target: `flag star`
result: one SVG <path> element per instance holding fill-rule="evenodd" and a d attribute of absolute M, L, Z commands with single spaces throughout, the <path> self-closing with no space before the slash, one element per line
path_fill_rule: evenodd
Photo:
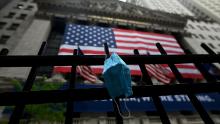
<path fill-rule="evenodd" d="M 106 38 L 106 40 L 109 40 L 109 38 Z"/>
<path fill-rule="evenodd" d="M 73 30 L 71 29 L 73 28 L 68 28 L 69 31 Z"/>
<path fill-rule="evenodd" d="M 92 41 L 89 41 L 89 43 L 92 43 Z"/>
<path fill-rule="evenodd" d="M 68 44 L 70 42 L 65 42 L 65 44 Z"/>
<path fill-rule="evenodd" d="M 71 27 L 74 25 L 70 24 L 68 25 Z"/>
<path fill-rule="evenodd" d="M 73 42 L 73 40 L 70 40 L 70 42 Z"/>
<path fill-rule="evenodd" d="M 71 37 L 76 37 L 73 35 L 71 35 Z"/>
<path fill-rule="evenodd" d="M 83 34 L 82 36 L 81 34 L 80 38 L 84 38 Z"/>
<path fill-rule="evenodd" d="M 79 33 L 76 33 L 77 36 L 79 36 Z"/>
<path fill-rule="evenodd" d="M 89 44 L 87 43 L 83 44 L 87 46 Z"/>
<path fill-rule="evenodd" d="M 70 39 L 71 38 L 67 36 L 66 39 Z"/>
<path fill-rule="evenodd" d="M 112 40 L 109 42 L 114 43 L 114 41 Z"/>
<path fill-rule="evenodd" d="M 100 40 L 102 38 L 99 37 L 96 39 Z"/>
<path fill-rule="evenodd" d="M 114 47 L 114 45 L 111 45 L 111 47 Z"/>
<path fill-rule="evenodd" d="M 69 32 L 66 34 L 70 35 L 72 33 Z"/>
<path fill-rule="evenodd" d="M 101 42 L 98 42 L 98 44 L 101 44 Z"/>
<path fill-rule="evenodd" d="M 97 46 L 97 44 L 94 44 L 94 46 Z"/>
<path fill-rule="evenodd" d="M 79 40 L 79 38 L 76 38 L 76 40 Z"/>
<path fill-rule="evenodd" d="M 77 41 L 76 43 L 75 41 L 75 45 L 78 45 Z"/>
<path fill-rule="evenodd" d="M 80 39 L 80 43 L 83 43 L 85 41 L 81 40 Z"/>
<path fill-rule="evenodd" d="M 72 31 L 72 33 L 75 33 L 75 31 Z"/>

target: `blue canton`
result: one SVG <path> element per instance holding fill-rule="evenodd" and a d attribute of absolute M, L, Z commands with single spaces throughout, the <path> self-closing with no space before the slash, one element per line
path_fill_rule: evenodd
<path fill-rule="evenodd" d="M 116 48 L 116 45 L 113 30 L 110 28 L 106 28 L 94 26 L 88 26 L 82 25 L 68 24 L 66 28 L 64 37 L 63 44 L 77 46 L 75 45 L 84 46 L 101 47 L 103 47 L 105 42 L 107 42 L 109 47 L 112 48 Z"/>

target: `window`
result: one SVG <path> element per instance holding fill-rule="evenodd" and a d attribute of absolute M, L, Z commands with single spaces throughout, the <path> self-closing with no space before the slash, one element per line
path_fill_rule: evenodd
<path fill-rule="evenodd" d="M 195 38 L 199 38 L 198 37 L 196 34 L 193 34 L 191 35 Z"/>
<path fill-rule="evenodd" d="M 215 38 L 210 35 L 209 34 L 209 38 L 213 40 L 215 40 Z"/>
<path fill-rule="evenodd" d="M 202 38 L 200 39 L 205 39 L 205 37 L 201 34 L 198 35 Z"/>
<path fill-rule="evenodd" d="M 25 20 L 25 19 L 27 16 L 27 14 L 20 14 L 20 16 L 16 18 L 18 19 Z"/>
<path fill-rule="evenodd" d="M 2 35 L 0 39 L 0 44 L 5 44 L 8 40 L 10 37 L 11 36 L 6 35 Z"/>
<path fill-rule="evenodd" d="M 0 29 L 3 29 L 6 24 L 6 22 L 0 22 Z"/>
<path fill-rule="evenodd" d="M 20 4 L 16 4 L 18 5 L 14 8 L 19 9 L 23 9 L 24 7 L 24 5 Z"/>
<path fill-rule="evenodd" d="M 220 41 L 220 37 L 219 36 L 215 36 L 216 39 Z"/>
<path fill-rule="evenodd" d="M 193 29 L 196 29 L 190 24 L 188 24 L 189 27 Z"/>
<path fill-rule="evenodd" d="M 211 31 L 205 26 L 203 26 L 204 29 L 208 31 Z"/>
<path fill-rule="evenodd" d="M 10 30 L 16 30 L 19 26 L 19 24 L 18 23 L 15 23 L 11 24 L 11 26 L 7 29 Z"/>
<path fill-rule="evenodd" d="M 13 18 L 14 17 L 16 13 L 12 12 L 8 12 L 10 13 L 6 16 L 3 17 L 5 18 Z"/>
<path fill-rule="evenodd" d="M 197 26 L 200 30 L 204 30 L 203 29 L 201 26 L 197 25 Z"/>
<path fill-rule="evenodd" d="M 211 48 L 215 49 L 215 46 L 213 44 L 209 43 L 208 44 Z"/>
<path fill-rule="evenodd" d="M 32 10 L 34 7 L 32 5 L 28 5 L 25 9 L 26 10 Z"/>

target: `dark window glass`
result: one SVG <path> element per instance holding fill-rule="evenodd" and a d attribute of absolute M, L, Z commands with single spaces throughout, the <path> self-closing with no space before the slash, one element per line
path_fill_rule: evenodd
<path fill-rule="evenodd" d="M 203 29 L 201 26 L 197 25 L 197 26 L 200 30 L 204 30 Z"/>
<path fill-rule="evenodd" d="M 216 39 L 220 41 L 220 37 L 219 36 L 215 36 Z"/>
<path fill-rule="evenodd" d="M 201 34 L 198 35 L 203 39 L 205 39 L 205 37 Z"/>
<path fill-rule="evenodd" d="M 28 5 L 25 9 L 26 10 L 32 10 L 34 7 L 32 5 Z"/>
<path fill-rule="evenodd" d="M 6 24 L 6 22 L 0 22 L 0 29 L 3 29 Z"/>
<path fill-rule="evenodd" d="M 6 35 L 2 35 L 0 39 L 0 44 L 5 44 L 8 40 L 10 37 L 11 36 Z"/>
<path fill-rule="evenodd" d="M 13 18 L 14 17 L 16 13 L 12 12 L 9 12 L 7 16 L 3 16 L 6 18 Z"/>
<path fill-rule="evenodd" d="M 205 26 L 203 26 L 204 29 L 208 31 L 211 31 Z"/>
<path fill-rule="evenodd" d="M 19 26 L 19 24 L 18 23 L 15 23 L 11 24 L 11 26 L 7 29 L 10 30 L 16 30 Z"/>
<path fill-rule="evenodd" d="M 211 48 L 215 49 L 215 46 L 213 44 L 209 43 L 208 44 Z"/>
<path fill-rule="evenodd" d="M 196 29 L 190 24 L 188 24 L 189 27 L 193 29 Z"/>
<path fill-rule="evenodd" d="M 18 19 L 25 20 L 25 19 L 27 16 L 27 14 L 20 14 L 20 16 L 16 18 Z"/>
<path fill-rule="evenodd" d="M 209 38 L 213 40 L 215 40 L 215 38 L 210 35 L 209 34 Z"/>
<path fill-rule="evenodd" d="M 192 34 L 193 37 L 198 38 L 198 36 L 196 34 Z"/>

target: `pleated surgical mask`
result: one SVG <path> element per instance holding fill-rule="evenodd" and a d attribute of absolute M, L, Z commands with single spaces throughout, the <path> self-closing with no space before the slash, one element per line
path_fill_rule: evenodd
<path fill-rule="evenodd" d="M 103 75 L 104 77 L 104 83 L 108 91 L 110 96 L 114 99 L 116 97 L 122 96 L 123 95 L 126 97 L 128 97 L 132 95 L 133 94 L 131 84 L 131 77 L 130 70 L 126 64 L 116 53 L 112 53 L 112 54 L 109 58 L 105 60 L 104 65 Z"/>

